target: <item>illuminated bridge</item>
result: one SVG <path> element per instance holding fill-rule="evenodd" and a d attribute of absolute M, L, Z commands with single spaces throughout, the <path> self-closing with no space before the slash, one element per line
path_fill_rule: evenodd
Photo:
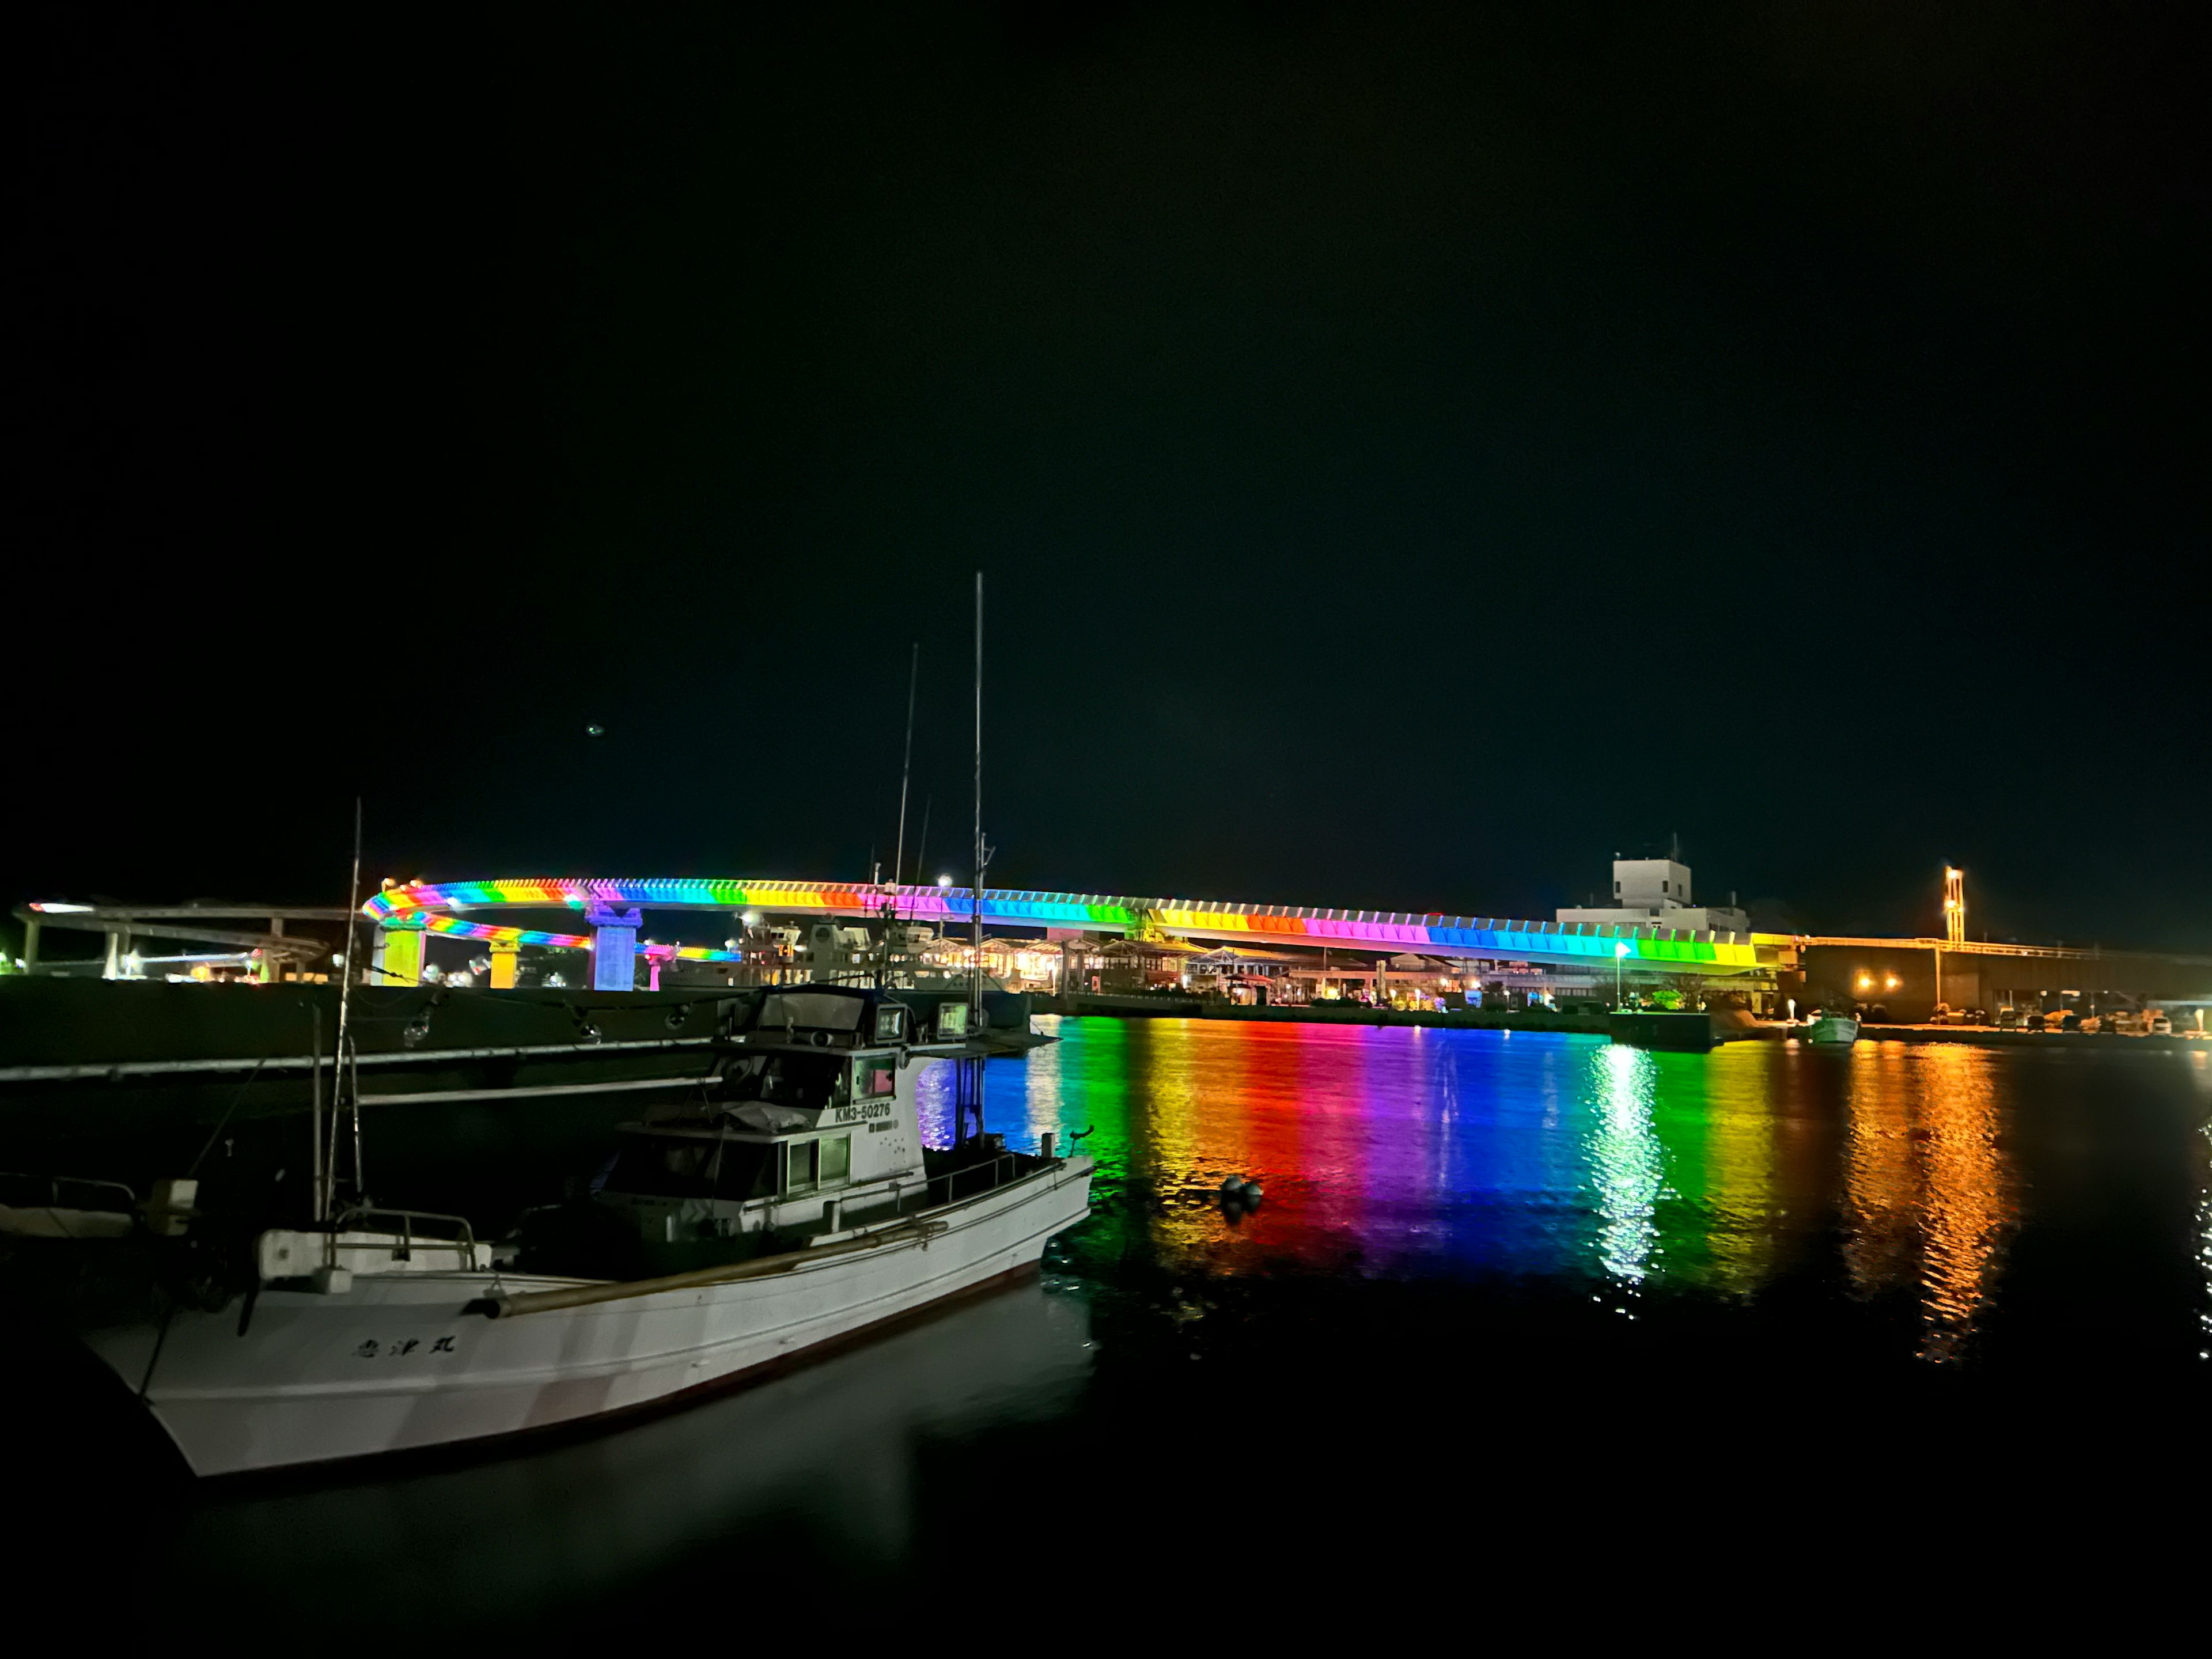
<path fill-rule="evenodd" d="M 986 927 L 1081 931 L 1139 937 L 1166 936 L 1266 945 L 1413 952 L 1439 957 L 1496 959 L 1603 969 L 1617 962 L 1640 971 L 1701 976 L 1769 971 L 1785 963 L 1789 939 L 1675 929 L 1013 890 L 986 889 L 981 907 Z M 531 878 L 412 884 L 387 889 L 364 905 L 362 914 L 378 924 L 383 951 L 419 963 L 420 935 L 432 933 L 485 941 L 498 951 L 527 945 L 592 951 L 595 983 L 602 988 L 628 988 L 636 954 L 658 961 L 735 962 L 741 951 L 637 943 L 643 911 L 696 911 L 969 924 L 974 913 L 971 895 L 961 889 L 738 879 Z M 589 933 L 522 929 L 478 919 L 480 913 L 503 908 L 576 911 Z"/>

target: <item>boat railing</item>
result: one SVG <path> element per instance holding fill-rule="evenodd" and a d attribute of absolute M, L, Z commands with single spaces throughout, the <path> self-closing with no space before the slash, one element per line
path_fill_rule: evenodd
<path fill-rule="evenodd" d="M 430 1251 L 454 1251 L 466 1265 L 476 1265 L 477 1244 L 471 1224 L 465 1218 L 445 1213 L 356 1206 L 341 1212 L 331 1224 L 331 1248 L 360 1248 L 356 1245 L 346 1245 L 343 1236 L 353 1224 L 365 1220 L 397 1221 L 399 1243 L 393 1252 L 393 1260 L 410 1260 L 416 1247 Z M 443 1224 L 457 1229 L 457 1237 L 417 1236 L 415 1228 L 422 1223 Z M 359 1231 L 390 1232 L 392 1229 L 368 1227 Z"/>
<path fill-rule="evenodd" d="M 1038 1162 L 1036 1155 L 1005 1151 L 989 1158 L 931 1178 L 925 1183 L 923 1209 L 954 1203 L 962 1195 L 975 1196 L 1000 1188 L 1031 1174 L 1040 1173 L 1061 1161 L 1056 1158 Z M 1021 1166 L 1024 1161 L 1038 1163 L 1036 1169 L 1025 1170 Z M 933 1202 L 932 1194 L 941 1187 L 944 1197 Z"/>
<path fill-rule="evenodd" d="M 0 1170 L 0 1203 L 15 1207 L 42 1207 L 89 1211 L 110 1208 L 125 1213 L 135 1210 L 137 1201 L 134 1190 L 125 1183 L 105 1179 L 37 1175 Z M 109 1206 L 85 1200 L 103 1194 L 121 1195 L 121 1203 Z M 45 1197 L 33 1200 L 30 1194 L 44 1188 Z M 70 1192 L 71 1201 L 64 1202 L 64 1191 Z"/>

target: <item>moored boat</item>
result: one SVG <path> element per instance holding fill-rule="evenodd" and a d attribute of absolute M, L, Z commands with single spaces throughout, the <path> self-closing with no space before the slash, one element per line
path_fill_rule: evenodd
<path fill-rule="evenodd" d="M 264 1230 L 238 1294 L 94 1330 L 87 1338 L 204 1475 L 264 1469 L 474 1441 L 651 1405 L 738 1378 L 1036 1264 L 1048 1239 L 1087 1215 L 1090 1158 L 1011 1152 L 980 1133 L 945 1152 L 923 1147 L 915 1086 L 930 1066 L 970 1054 L 961 1004 L 940 1005 L 933 1031 L 917 1030 L 916 1010 L 890 993 L 817 985 L 769 993 L 747 1028 L 716 1040 L 714 1064 L 692 1096 L 628 1127 L 610 1164 L 581 1198 L 530 1212 L 505 1240 L 479 1241 L 464 1218 L 353 1206 L 321 1225 Z"/>
<path fill-rule="evenodd" d="M 1855 1017 L 1846 1014 L 1820 1012 L 1814 1017 L 1805 1031 L 1805 1040 L 1811 1044 L 1826 1047 L 1850 1047 L 1856 1042 L 1861 1024 Z"/>

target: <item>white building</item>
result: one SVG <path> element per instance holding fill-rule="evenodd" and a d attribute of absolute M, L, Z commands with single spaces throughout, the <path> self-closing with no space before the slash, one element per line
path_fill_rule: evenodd
<path fill-rule="evenodd" d="M 1748 934 L 1752 930 L 1747 915 L 1731 902 L 1728 906 L 1698 906 L 1694 903 L 1691 868 L 1678 859 L 1617 859 L 1613 860 L 1612 904 L 1604 907 L 1562 907 L 1554 913 L 1558 922 L 1626 926 L 1658 926 L 1677 929 Z"/>

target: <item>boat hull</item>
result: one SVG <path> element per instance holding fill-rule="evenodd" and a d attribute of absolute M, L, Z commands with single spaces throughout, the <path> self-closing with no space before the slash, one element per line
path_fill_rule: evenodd
<path fill-rule="evenodd" d="M 580 1281 L 467 1272 L 361 1275 L 341 1294 L 264 1288 L 249 1311 L 176 1312 L 165 1330 L 144 1325 L 91 1334 L 89 1345 L 143 1399 L 197 1474 L 216 1476 L 456 1444 L 568 1424 L 653 1405 L 732 1381 L 1036 1264 L 1049 1238 L 1087 1215 L 1091 1160 L 1074 1158 L 925 1218 L 943 1231 L 912 1231 L 878 1249 L 805 1261 L 769 1276 L 496 1317 L 477 1311 L 495 1294 L 569 1288 Z"/>
<path fill-rule="evenodd" d="M 1824 1017 L 1814 1021 L 1807 1031 L 1806 1041 L 1814 1045 L 1824 1047 L 1850 1047 L 1857 1040 L 1860 1026 L 1856 1019 L 1834 1017 Z"/>

